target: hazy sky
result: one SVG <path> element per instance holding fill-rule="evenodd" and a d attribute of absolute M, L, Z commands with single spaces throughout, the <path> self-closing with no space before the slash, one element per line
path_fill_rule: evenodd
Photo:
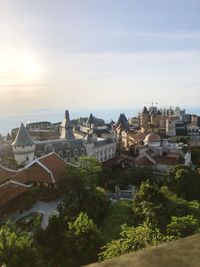
<path fill-rule="evenodd" d="M 140 107 L 153 101 L 163 105 L 198 106 L 200 101 L 200 0 L 194 0 L 57 0 L 0 0 L 0 116 L 16 114 L 41 109 L 63 109 L 67 108 L 79 110 L 87 108 L 99 109 Z"/>

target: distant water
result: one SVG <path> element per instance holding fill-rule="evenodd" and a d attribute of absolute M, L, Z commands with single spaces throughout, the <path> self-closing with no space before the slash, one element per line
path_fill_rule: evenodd
<path fill-rule="evenodd" d="M 63 121 L 64 115 L 64 110 L 39 110 L 26 114 L 12 116 L 8 116 L 6 117 L 0 116 L 0 134 L 5 135 L 9 132 L 14 128 L 19 127 L 20 123 L 22 122 L 26 124 L 27 123 L 41 121 L 49 121 L 53 123 L 56 122 Z M 90 113 L 91 112 L 92 112 L 94 116 L 104 119 L 108 123 L 111 119 L 115 121 L 118 119 L 120 113 L 125 113 L 128 119 L 129 118 L 137 115 L 140 110 L 136 108 L 129 109 L 124 109 L 102 110 L 88 110 L 78 111 L 70 110 L 70 118 L 73 119 L 81 117 L 88 117 Z M 200 108 L 187 108 L 187 113 L 196 114 L 200 114 Z"/>
<path fill-rule="evenodd" d="M 62 111 L 58 110 L 53 112 L 51 111 L 46 111 L 40 110 L 42 111 L 37 111 L 20 115 L 14 116 L 0 117 L 0 134 L 5 135 L 9 132 L 14 128 L 18 128 L 22 121 L 25 124 L 33 122 L 42 121 L 49 121 L 53 123 L 55 122 L 59 122 L 63 121 L 64 117 L 64 110 Z M 120 110 L 85 110 L 81 112 L 79 111 L 70 111 L 70 117 L 71 119 L 75 119 L 81 117 L 88 117 L 91 112 L 96 117 L 104 119 L 108 123 L 111 119 L 115 121 L 118 119 L 120 113 L 124 112 L 127 117 L 127 118 L 132 117 L 137 115 L 138 111 L 138 109 L 129 109 L 123 110 L 124 109 Z"/>

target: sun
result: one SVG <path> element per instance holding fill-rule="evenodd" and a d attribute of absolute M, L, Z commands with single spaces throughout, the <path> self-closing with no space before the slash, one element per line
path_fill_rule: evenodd
<path fill-rule="evenodd" d="M 42 68 L 39 59 L 37 57 L 30 54 L 26 55 L 24 55 L 21 64 L 21 73 L 22 79 L 26 81 L 27 82 L 32 82 L 39 79 L 40 74 L 41 76 Z"/>
<path fill-rule="evenodd" d="M 9 84 L 10 85 L 15 85 L 15 86 L 19 84 L 33 84 L 41 79 L 41 77 L 43 70 L 42 65 L 43 65 L 40 58 L 37 54 L 32 51 L 23 51 L 19 50 L 5 49 L 4 51 L 0 51 L 0 85 L 3 89 L 5 85 L 7 89 Z M 2 88 L 1 91 L 3 90 Z"/>

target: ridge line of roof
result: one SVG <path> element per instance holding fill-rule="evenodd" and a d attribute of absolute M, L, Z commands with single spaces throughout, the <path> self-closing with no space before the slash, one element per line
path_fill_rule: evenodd
<path fill-rule="evenodd" d="M 18 182 L 14 180 L 11 179 L 9 180 L 4 183 L 0 185 L 0 188 L 6 185 L 7 184 L 11 183 L 23 186 L 28 188 L 32 186 L 34 184 L 27 185 L 23 183 Z"/>
<path fill-rule="evenodd" d="M 45 170 L 49 173 L 52 179 L 53 183 L 55 183 L 55 179 L 54 179 L 52 171 L 48 168 L 42 163 L 39 161 L 34 162 L 37 163 L 39 165 Z"/>
<path fill-rule="evenodd" d="M 3 166 L 3 165 L 0 164 L 0 168 L 2 168 L 4 170 L 9 171 L 15 173 L 19 172 L 17 171 L 19 170 L 14 170 Z"/>

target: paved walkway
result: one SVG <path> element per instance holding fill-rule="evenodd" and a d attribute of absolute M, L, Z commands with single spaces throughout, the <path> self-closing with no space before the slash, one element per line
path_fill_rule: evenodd
<path fill-rule="evenodd" d="M 42 214 L 43 214 L 42 223 L 42 228 L 46 228 L 48 224 L 49 217 L 54 214 L 57 214 L 57 207 L 61 200 L 62 199 L 59 199 L 55 201 L 47 202 L 37 201 L 32 207 L 32 208 L 28 210 L 21 213 L 17 212 L 11 215 L 10 218 L 12 220 L 16 222 L 17 220 L 34 212 L 38 212 Z"/>

